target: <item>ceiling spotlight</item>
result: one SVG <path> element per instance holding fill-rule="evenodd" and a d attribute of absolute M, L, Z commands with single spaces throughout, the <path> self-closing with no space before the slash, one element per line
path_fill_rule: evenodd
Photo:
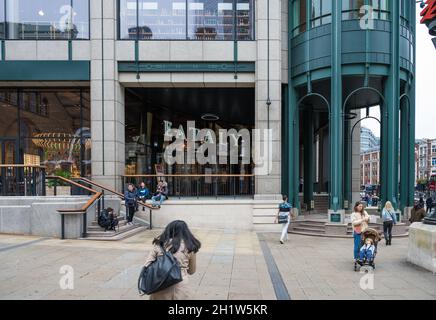
<path fill-rule="evenodd" d="M 45 14 L 43 10 L 39 10 L 38 15 L 40 16 L 44 16 Z"/>
<path fill-rule="evenodd" d="M 212 114 L 206 113 L 208 114 L 203 114 L 201 117 L 202 120 L 209 121 L 218 121 L 220 119 L 217 115 L 213 114 Z"/>

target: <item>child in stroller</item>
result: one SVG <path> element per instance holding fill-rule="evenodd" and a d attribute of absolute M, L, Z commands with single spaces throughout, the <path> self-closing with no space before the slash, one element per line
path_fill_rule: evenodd
<path fill-rule="evenodd" d="M 373 271 L 375 268 L 375 263 L 374 263 L 377 253 L 377 249 L 378 243 L 381 239 L 379 234 L 375 229 L 367 228 L 362 234 L 361 242 L 360 257 L 355 263 L 354 267 L 355 271 L 359 271 L 361 267 L 368 267 L 366 266 L 372 267 Z"/>

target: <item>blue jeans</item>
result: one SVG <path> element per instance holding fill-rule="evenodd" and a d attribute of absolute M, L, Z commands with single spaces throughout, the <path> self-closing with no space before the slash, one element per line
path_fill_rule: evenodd
<path fill-rule="evenodd" d="M 358 259 L 359 258 L 359 254 L 361 243 L 361 234 L 353 233 L 354 241 L 354 259 Z"/>
<path fill-rule="evenodd" d="M 360 252 L 360 260 L 364 261 L 366 257 L 366 259 L 368 262 L 372 262 L 373 260 L 373 253 L 369 250 L 363 250 L 361 251 Z"/>
<path fill-rule="evenodd" d="M 152 205 L 154 206 L 159 205 L 160 207 L 165 199 L 166 201 L 166 197 L 163 195 L 156 195 L 158 196 L 153 196 L 152 199 Z M 157 204 L 157 200 L 158 202 L 159 200 L 159 204 Z M 160 197 L 160 199 L 158 200 L 157 199 Z"/>

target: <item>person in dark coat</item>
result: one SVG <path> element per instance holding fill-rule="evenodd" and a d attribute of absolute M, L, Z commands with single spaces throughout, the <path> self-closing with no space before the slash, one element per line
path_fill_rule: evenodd
<path fill-rule="evenodd" d="M 426 200 L 426 213 L 431 213 L 433 204 L 433 200 L 432 197 L 428 197 Z"/>
<path fill-rule="evenodd" d="M 133 224 L 133 219 L 137 206 L 137 193 L 133 184 L 129 184 L 127 190 L 126 190 L 124 195 L 126 208 L 126 214 L 127 222 L 128 226 Z"/>

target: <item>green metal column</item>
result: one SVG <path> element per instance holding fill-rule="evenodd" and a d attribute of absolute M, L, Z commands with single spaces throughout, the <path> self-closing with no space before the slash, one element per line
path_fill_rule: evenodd
<path fill-rule="evenodd" d="M 415 122 L 415 96 L 416 90 L 415 86 L 416 68 L 416 7 L 415 3 L 412 3 L 410 12 L 412 31 L 413 29 L 413 46 L 412 50 L 413 58 L 413 74 L 411 78 L 410 91 L 409 121 L 410 125 L 409 130 L 409 155 L 409 163 L 414 165 L 410 165 L 409 170 L 409 175 L 407 192 L 407 196 L 406 207 L 412 207 L 414 203 L 415 179 Z"/>
<path fill-rule="evenodd" d="M 282 123 L 282 194 L 290 195 L 289 184 L 289 155 L 289 140 L 288 142 L 289 131 L 291 127 L 289 123 L 289 115 L 290 107 L 288 101 L 288 85 L 285 85 L 281 88 L 283 89 L 282 94 L 282 116 L 283 114 Z"/>
<path fill-rule="evenodd" d="M 411 165 L 414 165 L 414 163 L 411 164 L 408 154 L 409 152 L 409 140 L 408 140 L 410 136 L 409 132 L 410 128 L 409 123 L 409 104 L 406 96 L 400 101 L 401 107 L 401 119 L 400 117 L 401 124 L 400 147 L 400 190 L 399 207 L 401 211 L 405 208 L 407 201 L 407 196 L 409 173 L 408 175 L 409 170 L 412 170 Z M 407 88 L 405 94 L 409 94 Z"/>
<path fill-rule="evenodd" d="M 344 128 L 344 164 L 345 162 L 344 169 L 344 198 L 348 203 L 348 210 L 352 202 L 352 157 L 352 146 L 351 127 L 351 121 L 345 121 Z"/>
<path fill-rule="evenodd" d="M 342 0 L 332 1 L 332 56 L 331 79 L 331 102 L 330 119 L 329 123 L 330 127 L 330 202 L 330 209 L 336 212 L 343 208 L 343 180 L 342 176 L 343 170 L 343 122 L 342 99 L 342 47 L 341 43 L 342 35 L 342 16 L 341 12 L 342 8 Z"/>
<path fill-rule="evenodd" d="M 386 128 L 383 128 L 384 138 L 383 136 L 385 151 L 384 156 L 386 161 L 384 164 L 385 176 L 386 180 L 384 181 L 386 194 L 384 200 L 391 201 L 395 209 L 398 208 L 398 165 L 399 149 L 398 145 L 399 135 L 399 100 L 400 94 L 399 61 L 400 18 L 399 1 L 390 1 L 390 8 L 392 20 L 391 25 L 391 63 L 389 75 L 387 81 L 385 97 L 386 97 L 386 113 L 387 117 L 386 122 Z"/>
<path fill-rule="evenodd" d="M 295 208 L 300 209 L 300 204 L 298 190 L 299 192 L 299 113 L 297 104 L 298 100 L 298 95 L 294 87 L 292 79 L 292 53 L 291 44 L 292 34 L 291 36 L 293 13 L 292 0 L 288 0 L 288 12 L 292 14 L 288 14 L 288 75 L 287 98 L 287 107 L 288 105 L 287 120 L 288 127 L 287 134 L 287 160 L 288 168 L 287 172 L 288 190 L 289 201 L 293 206 Z"/>
<path fill-rule="evenodd" d="M 313 198 L 314 189 L 313 191 L 314 181 L 314 142 L 314 128 L 313 109 L 311 106 L 304 109 L 304 131 L 303 135 L 304 145 L 304 202 L 310 209 L 310 204 L 314 197 Z"/>

